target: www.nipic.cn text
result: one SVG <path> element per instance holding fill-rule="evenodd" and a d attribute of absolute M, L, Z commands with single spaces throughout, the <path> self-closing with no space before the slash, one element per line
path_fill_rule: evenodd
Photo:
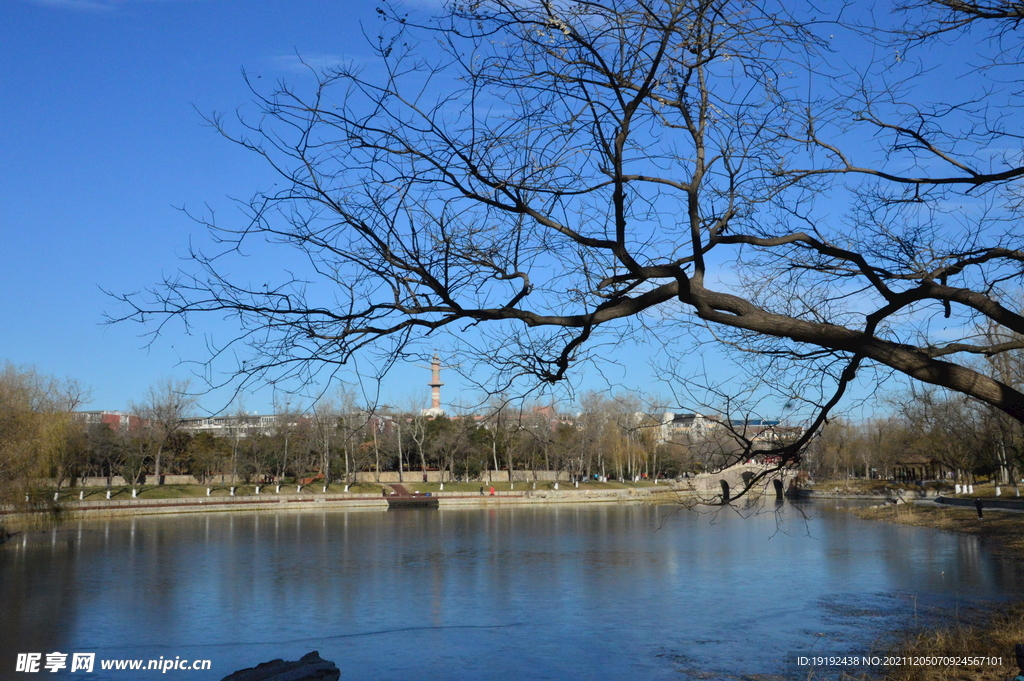
<path fill-rule="evenodd" d="M 93 673 L 97 667 L 96 653 L 71 653 L 53 652 L 51 653 L 18 653 L 14 671 L 24 673 L 55 672 L 67 670 L 71 672 Z M 132 670 L 158 671 L 163 673 L 177 671 L 211 670 L 211 660 L 198 660 L 181 659 L 179 655 L 168 659 L 160 655 L 160 659 L 99 659 L 98 668 L 105 671 Z"/>

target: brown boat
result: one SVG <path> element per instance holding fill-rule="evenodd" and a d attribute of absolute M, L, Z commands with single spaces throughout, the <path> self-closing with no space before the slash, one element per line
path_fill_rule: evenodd
<path fill-rule="evenodd" d="M 428 492 L 426 493 L 410 492 L 401 485 L 391 485 L 393 490 L 390 495 L 385 495 L 387 499 L 389 510 L 394 509 L 413 509 L 418 508 L 435 509 L 439 508 L 439 499 L 433 496 Z"/>

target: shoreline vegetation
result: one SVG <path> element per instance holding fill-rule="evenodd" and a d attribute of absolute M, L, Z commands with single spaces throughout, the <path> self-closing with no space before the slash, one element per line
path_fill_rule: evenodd
<path fill-rule="evenodd" d="M 886 681 L 962 681 L 988 679 L 1012 679 L 1018 674 L 1013 645 L 1024 642 L 1024 602 L 1003 605 L 980 623 L 959 621 L 948 626 L 906 633 L 891 652 L 891 655 L 913 657 L 989 656 L 1002 658 L 1002 666 L 968 667 L 921 666 L 890 669 L 882 678 Z M 927 503 L 907 503 L 851 509 L 851 513 L 863 519 L 937 529 L 968 534 L 981 538 L 985 548 L 1000 556 L 1019 561 L 1024 560 L 1024 514 L 986 510 L 984 518 L 979 519 L 974 509 L 935 506 Z"/>

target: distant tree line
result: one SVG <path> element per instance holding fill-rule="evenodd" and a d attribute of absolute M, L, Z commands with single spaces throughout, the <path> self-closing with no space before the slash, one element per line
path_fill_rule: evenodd
<path fill-rule="evenodd" d="M 989 477 L 1000 483 L 1018 486 L 1024 471 L 1024 425 L 1001 410 L 958 393 L 929 386 L 917 386 L 889 398 L 888 416 L 857 423 L 835 419 L 825 426 L 809 448 L 803 467 L 812 474 L 823 478 L 852 477 L 890 478 L 906 462 L 932 461 L 956 482 L 972 485 L 977 475 Z M 985 372 L 997 377 L 1004 384 L 1024 390 L 1024 351 L 1016 349 L 1000 353 L 994 353 L 977 362 Z M 994 326 L 976 328 L 976 335 L 994 344 L 1001 338 Z"/>
<path fill-rule="evenodd" d="M 40 476 L 54 475 L 62 479 L 74 463 L 83 444 L 84 433 L 73 423 L 71 414 L 87 397 L 87 391 L 74 379 L 59 380 L 39 373 L 32 369 L 18 368 L 6 362 L 0 370 L 0 505 L 20 504 L 31 498 L 29 494 L 34 483 Z M 4 535 L 2 519 L 0 517 L 0 539 Z"/>
<path fill-rule="evenodd" d="M 44 466 L 36 472 L 64 484 L 72 478 L 121 476 L 134 487 L 159 471 L 166 475 L 189 475 L 201 482 L 245 483 L 314 477 L 328 483 L 354 483 L 357 473 L 405 472 L 440 471 L 443 480 L 474 480 L 493 470 L 510 479 L 519 472 L 550 470 L 574 477 L 604 476 L 623 479 L 675 475 L 696 465 L 686 455 L 686 447 L 658 445 L 658 419 L 637 413 L 635 400 L 587 395 L 585 411 L 577 416 L 559 417 L 551 407 L 513 406 L 496 400 L 488 409 L 473 415 L 431 417 L 420 413 L 356 407 L 350 394 L 342 392 L 308 410 L 279 412 L 272 427 L 260 429 L 249 427 L 242 412 L 218 432 L 192 432 L 152 417 L 154 409 L 135 408 L 140 418 L 128 428 L 113 428 L 106 423 L 69 424 L 77 439 L 63 467 Z"/>
<path fill-rule="evenodd" d="M 188 431 L 182 421 L 195 406 L 186 383 L 163 381 L 149 390 L 143 400 L 130 406 L 131 417 L 114 426 L 75 417 L 87 393 L 76 381 L 57 379 L 7 364 L 0 376 L 0 491 L 5 505 L 52 499 L 52 494 L 82 478 L 124 479 L 131 486 L 159 482 L 165 475 L 188 475 L 203 483 L 246 483 L 314 477 L 325 482 L 354 483 L 358 474 L 377 476 L 386 471 L 414 474 L 424 471 L 439 471 L 443 480 L 475 480 L 484 476 L 531 477 L 531 471 L 556 471 L 566 477 L 631 479 L 675 476 L 725 464 L 709 442 L 660 442 L 660 414 L 647 414 L 635 395 L 584 394 L 578 414 L 560 416 L 553 406 L 521 405 L 494 398 L 488 407 L 472 415 L 429 417 L 416 410 L 357 407 L 352 393 L 342 390 L 308 409 L 279 411 L 271 429 L 247 429 L 244 410 L 233 420 L 237 425 L 217 433 Z"/>
<path fill-rule="evenodd" d="M 343 389 L 309 409 L 279 410 L 272 428 L 245 428 L 245 411 L 238 410 L 236 425 L 216 433 L 186 431 L 182 421 L 194 407 L 186 384 L 165 381 L 152 388 L 142 401 L 131 405 L 132 420 L 119 427 L 77 419 L 74 413 L 89 394 L 76 380 L 61 380 L 8 364 L 0 372 L 0 500 L 5 504 L 41 503 L 77 479 L 122 477 L 132 487 L 160 481 L 162 475 L 186 475 L 206 484 L 229 484 L 309 478 L 347 484 L 397 471 L 416 481 L 421 471 L 439 471 L 442 480 L 476 480 L 496 475 L 527 480 L 537 471 L 555 471 L 567 478 L 604 477 L 623 480 L 674 476 L 719 469 L 752 455 L 740 432 L 725 423 L 709 431 L 663 440 L 661 414 L 635 395 L 586 393 L 572 415 L 559 415 L 554 406 L 512 404 L 495 396 L 488 407 L 470 415 L 429 417 L 416 410 L 357 406 L 354 394 Z M 1020 423 L 991 408 L 954 393 L 918 389 L 890 399 L 889 415 L 857 423 L 834 418 L 810 444 L 803 467 L 818 478 L 864 477 L 889 478 L 907 461 L 934 460 L 959 481 L 972 482 L 977 475 L 993 476 L 1004 484 L 1015 483 L 1024 471 L 1024 433 Z"/>
<path fill-rule="evenodd" d="M 826 425 L 810 447 L 803 467 L 816 477 L 830 479 L 848 477 L 891 478 L 908 465 L 931 461 L 950 482 L 973 483 L 979 475 L 1017 487 L 1024 469 L 1024 429 L 1019 422 L 962 396 L 933 389 L 917 389 L 900 396 L 894 403 L 891 415 L 858 423 L 837 419 Z"/>

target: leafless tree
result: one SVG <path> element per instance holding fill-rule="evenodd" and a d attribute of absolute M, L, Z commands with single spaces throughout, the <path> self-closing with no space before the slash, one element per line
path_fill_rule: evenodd
<path fill-rule="evenodd" d="M 521 427 L 521 415 L 520 407 L 511 403 L 507 396 L 503 394 L 496 394 L 491 396 L 482 425 L 486 430 L 489 436 L 490 461 L 487 467 L 494 472 L 492 476 L 505 467 L 509 483 L 513 480 L 515 465 L 515 459 L 516 449 L 514 445 L 515 438 Z"/>
<path fill-rule="evenodd" d="M 427 468 L 426 457 L 426 453 L 429 419 L 418 409 L 414 407 L 411 411 L 412 416 L 409 422 L 409 427 L 408 432 L 410 437 L 415 445 L 420 461 L 420 472 L 425 473 Z"/>
<path fill-rule="evenodd" d="M 837 418 L 822 427 L 809 450 L 809 457 L 808 466 L 813 474 L 825 479 L 835 479 L 841 477 L 850 477 L 853 473 L 855 458 L 855 435 L 853 427 L 846 421 Z"/>
<path fill-rule="evenodd" d="M 275 460 L 276 478 L 280 481 L 286 474 L 293 459 L 293 452 L 298 451 L 304 445 L 308 421 L 302 415 L 304 409 L 300 407 L 294 409 L 291 402 L 286 400 L 283 405 L 275 402 L 275 411 L 277 418 L 275 423 L 273 436 L 278 454 Z"/>
<path fill-rule="evenodd" d="M 273 93 L 254 90 L 261 114 L 234 125 L 215 115 L 211 120 L 224 134 L 270 164 L 284 182 L 243 206 L 248 219 L 238 228 L 206 221 L 220 250 L 192 253 L 197 269 L 171 277 L 147 296 L 123 296 L 134 319 L 186 320 L 201 313 L 235 314 L 250 354 L 237 372 L 245 379 L 310 375 L 372 347 L 393 360 L 428 335 L 448 331 L 465 354 L 493 366 L 499 386 L 526 375 L 544 382 L 559 382 L 603 340 L 623 344 L 640 333 L 684 354 L 712 341 L 748 358 L 754 373 L 794 374 L 792 400 L 806 406 L 806 434 L 777 448 L 783 466 L 791 463 L 866 368 L 895 372 L 969 396 L 1024 421 L 1024 394 L 971 360 L 1024 347 L 1019 337 L 994 345 L 970 331 L 983 319 L 1010 333 L 1024 334 L 1024 319 L 1006 297 L 1024 276 L 1017 224 L 1022 159 L 1013 154 L 987 155 L 994 146 L 1018 147 L 1019 109 L 983 72 L 972 91 L 924 92 L 916 85 L 923 69 L 908 59 L 859 65 L 831 41 L 831 32 L 842 31 L 844 41 L 873 40 L 809 4 L 731 0 L 611 0 L 580 2 L 487 0 L 449 3 L 439 16 L 421 20 L 384 9 L 377 64 L 366 73 L 349 66 L 317 74 L 311 90 L 283 84 Z M 230 277 L 230 258 L 258 241 L 301 251 L 311 268 L 252 286 Z M 1016 31 L 1019 4 L 938 1 L 907 4 L 902 21 L 927 26 L 936 7 L 963 23 L 995 14 L 1000 31 Z M 982 49 L 958 33 L 963 49 Z M 960 68 L 952 59 L 934 69 Z"/>
<path fill-rule="evenodd" d="M 1019 496 L 1020 465 L 1024 462 L 1024 422 L 1013 419 L 988 405 L 983 416 L 984 430 L 989 436 L 990 444 L 997 462 L 998 481 L 1004 484 L 1012 483 Z M 985 368 L 1002 382 L 1024 391 L 1024 350 L 1012 350 L 984 357 Z M 1020 340 L 1020 335 L 1007 332 L 991 322 L 983 329 L 982 334 L 990 344 L 1001 345 Z"/>
<path fill-rule="evenodd" d="M 324 484 L 331 484 L 331 461 L 333 457 L 332 448 L 338 438 L 338 433 L 341 414 L 335 401 L 329 398 L 321 398 L 314 406 L 312 412 L 312 424 L 313 444 L 319 455 L 319 470 L 324 479 Z"/>
<path fill-rule="evenodd" d="M 150 441 L 149 449 L 153 458 L 153 470 L 156 484 L 162 484 L 161 469 L 162 458 L 169 442 L 183 426 L 183 419 L 189 416 L 196 403 L 196 396 L 190 392 L 190 382 L 186 380 L 176 380 L 167 378 L 150 387 L 142 401 L 131 405 L 130 410 L 143 420 L 142 427 Z"/>
<path fill-rule="evenodd" d="M 394 468 L 398 473 L 398 483 L 404 482 L 404 476 L 406 469 L 405 452 L 407 448 L 403 443 L 403 426 L 407 421 L 407 417 L 400 410 L 395 413 L 390 413 L 396 406 L 382 403 L 375 408 L 383 415 L 383 419 L 380 423 L 383 443 L 386 458 L 394 461 Z M 408 433 L 408 427 L 406 427 L 406 436 Z"/>
<path fill-rule="evenodd" d="M 153 453 L 151 448 L 154 440 L 141 432 L 121 431 L 118 435 L 120 442 L 118 462 L 118 469 L 121 476 L 132 488 L 133 497 L 137 494 L 139 486 L 142 482 Z"/>
<path fill-rule="evenodd" d="M 238 478 L 239 451 L 242 438 L 246 437 L 248 433 L 248 413 L 245 408 L 245 404 L 241 396 L 237 396 L 234 404 L 234 408 L 229 421 L 229 431 L 231 440 L 230 451 L 230 486 L 234 487 Z M 221 478 L 223 483 L 223 474 Z"/>

